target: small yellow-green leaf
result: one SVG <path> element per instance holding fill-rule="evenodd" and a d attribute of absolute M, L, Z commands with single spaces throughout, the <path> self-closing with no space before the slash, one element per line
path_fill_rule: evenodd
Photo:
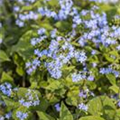
<path fill-rule="evenodd" d="M 60 115 L 60 120 L 73 120 L 73 116 L 72 115 L 68 109 L 64 104 L 64 103 L 61 104 Z"/>
<path fill-rule="evenodd" d="M 12 82 L 13 82 L 13 79 L 8 73 L 4 72 L 2 73 L 1 82 L 7 82 L 5 81 Z"/>
<path fill-rule="evenodd" d="M 39 115 L 39 120 L 56 120 L 54 118 L 47 114 L 43 112 L 39 111 L 37 111 L 38 117 Z"/>
<path fill-rule="evenodd" d="M 98 116 L 86 116 L 88 117 L 83 117 L 78 120 L 106 120 Z"/>
<path fill-rule="evenodd" d="M 9 57 L 7 55 L 4 51 L 0 50 L 0 62 L 9 61 L 10 61 Z"/>

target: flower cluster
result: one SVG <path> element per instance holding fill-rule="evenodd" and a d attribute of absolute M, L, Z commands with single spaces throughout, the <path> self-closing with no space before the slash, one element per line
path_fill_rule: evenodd
<path fill-rule="evenodd" d="M 82 103 L 78 105 L 78 107 L 80 110 L 87 111 L 88 110 L 88 106 L 83 103 Z"/>
<path fill-rule="evenodd" d="M 16 115 L 18 119 L 19 117 L 19 120 L 24 120 L 28 117 L 28 113 L 24 113 L 20 111 L 17 111 Z"/>
<path fill-rule="evenodd" d="M 38 47 L 36 50 L 35 48 L 34 53 L 37 57 L 38 58 L 34 59 L 32 63 L 28 62 L 27 64 L 26 62 L 26 68 L 28 69 L 27 71 L 29 74 L 37 68 L 37 66 L 39 66 L 42 61 L 39 60 L 44 56 L 45 56 L 52 59 L 53 60 L 49 62 L 45 62 L 44 64 L 47 69 L 51 75 L 53 77 L 57 79 L 61 77 L 62 76 L 62 72 L 61 70 L 64 65 L 70 63 L 70 60 L 74 58 L 76 59 L 76 61 L 81 63 L 82 65 L 87 59 L 87 57 L 84 51 L 75 50 L 75 47 L 71 44 L 70 43 L 75 34 L 75 30 L 74 32 L 73 30 L 71 34 L 69 33 L 71 36 L 68 38 L 56 35 L 57 30 L 54 30 L 50 32 L 51 39 L 52 39 L 47 49 L 40 51 Z M 48 38 L 45 34 L 44 36 L 46 30 L 43 28 L 42 28 L 38 30 L 38 34 L 41 36 L 38 38 L 32 38 L 31 43 L 34 47 L 37 43 L 38 44 L 42 45 L 42 41 L 45 39 L 49 39 Z M 62 51 L 66 52 L 68 53 L 61 53 Z M 62 44 L 61 46 L 61 42 L 63 42 Z M 62 54 L 57 54 L 60 53 Z"/>
<path fill-rule="evenodd" d="M 110 74 L 111 73 L 115 75 L 117 79 L 117 76 L 118 78 L 120 74 L 119 71 L 113 70 L 113 69 L 109 67 L 107 68 L 101 68 L 100 71 L 101 74 Z"/>
<path fill-rule="evenodd" d="M 89 41 L 93 43 L 94 44 L 96 48 L 98 48 L 102 45 L 101 44 L 105 46 L 105 47 L 109 47 L 108 46 L 117 44 L 117 41 L 115 41 L 119 38 L 119 34 L 120 28 L 115 26 L 109 27 L 107 19 L 107 17 L 106 13 L 103 12 L 102 15 L 98 14 L 98 13 L 96 14 L 94 9 L 99 9 L 97 8 L 93 8 L 93 10 L 89 11 L 87 11 L 83 12 L 87 15 L 88 13 L 91 17 L 91 19 L 88 19 L 83 21 L 83 25 L 84 25 L 87 30 L 88 28 L 88 32 L 83 33 L 83 34 L 80 38 L 78 42 L 79 42 L 79 43 L 83 48 L 87 43 L 88 45 Z M 83 14 L 82 12 L 82 16 L 86 16 Z"/>
<path fill-rule="evenodd" d="M 3 94 L 8 96 L 9 98 L 11 96 L 12 92 L 12 85 L 9 83 L 6 82 L 0 85 L 0 90 Z"/>
<path fill-rule="evenodd" d="M 81 71 L 77 74 L 78 73 L 73 73 L 72 76 L 72 81 L 75 82 L 79 82 L 77 81 L 88 79 L 86 80 L 93 81 L 94 79 L 94 77 L 91 72 L 85 71 Z"/>
<path fill-rule="evenodd" d="M 20 26 L 18 27 L 23 27 L 24 26 L 24 22 L 27 20 L 36 20 L 38 17 L 37 13 L 32 12 L 34 11 L 29 11 L 29 13 L 25 14 L 19 14 L 18 19 L 16 21 L 16 25 Z"/>
<path fill-rule="evenodd" d="M 27 61 L 26 65 L 27 70 L 28 68 L 27 73 L 30 74 L 35 70 L 36 70 L 39 65 L 40 67 L 40 61 L 38 59 L 34 59 L 32 63 L 28 62 Z"/>
<path fill-rule="evenodd" d="M 38 14 L 37 13 L 33 11 L 29 11 L 28 13 L 24 12 L 23 14 L 22 10 L 22 6 L 24 6 L 24 5 L 29 7 L 30 6 L 32 5 L 30 4 L 34 4 L 36 0 L 26 0 L 28 1 L 24 0 L 19 0 L 17 1 L 16 1 L 18 5 L 15 4 L 15 6 L 13 8 L 14 13 L 17 19 L 16 20 L 16 25 L 18 25 L 20 27 L 24 27 L 26 21 L 29 20 L 36 20 L 38 18 Z"/>
<path fill-rule="evenodd" d="M 7 82 L 6 82 L 0 85 L 0 91 L 5 95 L 9 97 L 10 97 L 13 92 L 17 92 L 18 90 L 18 88 L 17 87 L 13 88 L 11 84 Z"/>
<path fill-rule="evenodd" d="M 79 94 L 79 97 L 82 98 L 86 99 L 87 97 L 91 96 L 95 96 L 93 92 L 92 92 L 88 89 L 84 90 L 81 90 Z"/>
<path fill-rule="evenodd" d="M 34 90 L 32 90 L 28 89 L 27 94 L 26 92 L 25 97 L 20 99 L 19 102 L 20 104 L 28 108 L 32 106 L 36 106 L 40 104 L 40 101 L 38 96 Z"/>
<path fill-rule="evenodd" d="M 12 99 L 13 96 L 16 97 L 12 100 L 16 100 L 13 102 L 19 102 L 19 104 L 26 107 L 27 108 L 31 107 L 32 106 L 36 106 L 40 104 L 39 96 L 38 95 L 36 91 L 34 90 L 28 89 L 27 92 L 23 98 L 23 95 L 21 99 L 19 98 L 17 98 L 16 94 L 19 94 L 18 93 L 19 91 L 17 87 L 13 88 L 13 87 L 10 83 L 6 82 L 0 85 L 0 91 L 5 95 L 8 97 L 11 97 Z M 22 113 L 22 111 L 17 111 L 16 116 L 21 120 L 23 120 L 27 118 L 28 117 L 28 113 Z M 0 120 L 10 119 L 12 116 L 13 112 L 12 108 L 10 112 L 6 113 L 4 116 L 0 116 Z M 1 99 L 0 101 L 0 105 L 4 106 L 2 107 L 6 107 L 9 105 L 7 104 L 6 106 L 6 100 L 5 102 L 3 98 L 3 102 Z M 11 96 L 13 92 L 14 92 L 16 93 Z M 1 98 L 2 100 L 2 97 Z"/>
<path fill-rule="evenodd" d="M 59 3 L 60 8 L 57 14 L 55 11 L 50 10 L 46 7 L 40 7 L 38 10 L 39 13 L 43 16 L 47 16 L 48 18 L 51 17 L 55 19 L 56 20 L 62 20 L 67 19 L 68 15 L 69 16 L 72 9 L 73 4 L 72 0 L 59 0 L 58 4 Z"/>
<path fill-rule="evenodd" d="M 12 114 L 11 110 L 10 112 L 6 113 L 4 116 L 0 116 L 0 120 L 5 120 L 5 119 L 9 120 L 11 118 Z"/>
<path fill-rule="evenodd" d="M 106 13 L 99 14 L 96 12 L 100 9 L 96 6 L 92 6 L 94 7 L 90 10 L 83 10 L 79 13 L 78 10 L 74 8 L 72 12 L 72 17 L 73 23 L 72 25 L 73 29 L 67 34 L 64 37 L 56 34 L 59 32 L 57 29 L 50 31 L 50 36 L 45 35 L 46 31 L 46 29 L 41 27 L 38 31 L 38 35 L 41 37 L 36 38 L 32 38 L 31 43 L 33 46 L 42 46 L 42 41 L 46 40 L 51 39 L 48 48 L 40 50 L 39 47 L 38 48 L 34 50 L 34 54 L 37 56 L 33 61 L 32 63 L 28 62 L 26 65 L 28 75 L 29 74 L 30 74 L 37 69 L 40 65 L 41 62 L 42 64 L 41 58 L 45 56 L 49 58 L 45 60 L 49 62 L 43 62 L 44 65 L 47 69 L 52 77 L 58 79 L 62 77 L 62 67 L 67 64 L 72 64 L 71 61 L 72 59 L 76 59 L 76 61 L 82 63 L 80 64 L 84 64 L 88 57 L 87 56 L 85 50 L 83 51 L 76 49 L 76 46 L 75 46 L 71 43 L 74 42 L 74 37 L 75 37 L 77 33 L 76 29 L 81 25 L 86 29 L 86 32 L 82 31 L 83 33 L 76 41 L 80 48 L 84 49 L 85 46 L 89 46 L 89 44 L 93 44 L 94 47 L 98 49 L 102 45 L 106 47 L 110 46 L 111 45 L 117 45 L 118 43 L 117 39 L 120 37 L 119 33 L 120 29 L 119 27 L 114 26 L 110 27 L 107 20 L 107 16 Z M 85 79 L 85 76 L 78 75 L 73 74 L 74 80 L 72 81 L 78 81 L 82 79 Z M 91 75 L 86 78 L 91 81 L 93 81 L 95 76 Z M 92 50 L 90 55 L 94 56 L 98 53 L 97 52 L 96 50 Z M 61 5 L 65 2 L 61 1 L 60 4 L 64 9 L 65 5 Z M 93 63 L 93 67 L 97 67 L 97 63 Z M 73 6 L 71 1 L 67 2 L 71 4 L 71 8 Z M 85 16 L 86 16 L 89 15 L 90 17 L 86 19 Z M 115 58 L 117 58 L 112 55 L 111 57 L 115 59 Z M 117 74 L 117 70 L 113 72 Z M 47 60 L 49 59 L 53 60 L 51 61 Z M 117 48 L 119 47 L 118 45 Z"/>

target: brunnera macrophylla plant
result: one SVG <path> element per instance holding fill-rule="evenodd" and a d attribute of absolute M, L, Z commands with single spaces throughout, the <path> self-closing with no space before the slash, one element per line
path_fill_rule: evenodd
<path fill-rule="evenodd" d="M 120 80 L 120 15 L 119 8 L 120 4 L 118 0 L 113 1 L 111 0 L 70 0 L 15 0 L 11 2 L 8 1 L 4 2 L 2 1 L 3 6 L 1 14 L 6 16 L 1 18 L 0 27 L 1 32 L 0 35 L 0 84 L 0 120 L 10 119 L 11 120 L 120 120 Z M 10 7 L 11 13 L 7 17 L 5 10 L 6 7 Z"/>

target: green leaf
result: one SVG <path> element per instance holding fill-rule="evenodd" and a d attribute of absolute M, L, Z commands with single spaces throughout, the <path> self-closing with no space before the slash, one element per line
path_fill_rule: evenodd
<path fill-rule="evenodd" d="M 62 87 L 63 87 L 60 81 L 53 81 L 45 88 L 48 90 L 54 91 L 61 88 Z"/>
<path fill-rule="evenodd" d="M 12 99 L 5 96 L 2 96 L 2 98 L 6 105 L 10 110 L 14 108 L 17 108 L 19 105 L 20 104 L 16 102 L 12 100 Z"/>
<path fill-rule="evenodd" d="M 53 1 L 48 1 L 48 4 L 54 7 L 54 6 L 58 5 L 58 1 L 56 0 L 51 0 Z"/>
<path fill-rule="evenodd" d="M 28 11 L 32 10 L 33 6 L 29 5 L 30 6 L 24 6 L 22 7 L 22 11 Z"/>
<path fill-rule="evenodd" d="M 38 117 L 39 115 L 39 120 L 56 120 L 54 118 L 44 112 L 38 111 L 37 110 Z"/>
<path fill-rule="evenodd" d="M 115 61 L 114 58 L 110 57 L 110 55 L 108 54 L 104 54 L 105 59 L 110 62 L 114 62 Z"/>
<path fill-rule="evenodd" d="M 65 64 L 62 68 L 62 70 L 73 71 L 71 70 L 75 69 L 75 66 L 69 66 L 68 68 L 67 64 L 65 67 Z"/>
<path fill-rule="evenodd" d="M 61 105 L 60 116 L 60 120 L 73 120 L 73 116 L 72 115 L 68 109 L 64 104 L 63 101 Z"/>
<path fill-rule="evenodd" d="M 100 11 L 101 9 L 107 13 L 108 19 L 109 20 L 111 20 L 113 16 L 117 13 L 117 7 L 113 5 L 107 4 L 101 4 L 100 7 Z"/>
<path fill-rule="evenodd" d="M 97 86 L 95 82 L 87 81 L 86 83 L 92 91 L 93 90 L 97 87 Z"/>
<path fill-rule="evenodd" d="M 33 54 L 34 49 L 33 48 L 31 44 L 30 45 L 30 40 L 32 36 L 34 33 L 34 31 L 30 30 L 28 31 L 24 34 L 23 35 L 20 39 L 18 43 L 12 47 L 12 53 L 17 52 L 18 52 L 19 55 L 23 57 L 23 59 L 28 59 L 32 56 L 30 55 Z"/>
<path fill-rule="evenodd" d="M 12 82 L 13 82 L 13 78 L 7 73 L 4 72 L 2 73 L 1 82 L 7 82 L 5 81 Z"/>
<path fill-rule="evenodd" d="M 67 32 L 65 31 L 67 30 L 71 30 L 71 27 L 69 22 L 63 21 L 65 22 L 61 21 L 59 21 L 54 25 L 61 31 Z"/>
<path fill-rule="evenodd" d="M 14 63 L 18 66 L 16 68 L 16 72 L 21 76 L 25 75 L 24 74 L 24 62 L 22 58 L 19 54 L 15 53 L 13 57 L 14 61 Z"/>
<path fill-rule="evenodd" d="M 98 116 L 86 116 L 88 117 L 83 117 L 78 120 L 106 120 Z"/>
<path fill-rule="evenodd" d="M 116 111 L 115 120 L 120 120 L 120 109 L 119 109 L 117 110 Z"/>
<path fill-rule="evenodd" d="M 79 88 L 80 87 L 73 87 L 68 91 L 67 96 L 66 103 L 70 105 L 78 106 L 77 105 L 77 101 L 79 100 L 79 96 L 78 96 L 80 91 Z"/>
<path fill-rule="evenodd" d="M 20 87 L 17 93 L 18 96 L 20 97 L 24 97 L 27 92 L 28 89 L 26 88 Z"/>
<path fill-rule="evenodd" d="M 109 89 L 116 93 L 116 95 L 119 91 L 119 87 L 116 85 L 114 85 L 109 88 Z"/>
<path fill-rule="evenodd" d="M 91 114 L 97 116 L 95 115 L 100 116 L 101 116 L 101 115 L 105 117 L 106 119 L 110 120 L 114 118 L 115 112 L 116 107 L 115 106 L 112 100 L 106 96 L 100 96 L 95 98 L 94 98 L 88 102 L 88 112 Z"/>
<path fill-rule="evenodd" d="M 16 71 L 20 76 L 23 76 L 24 75 L 24 71 L 22 67 L 18 67 L 17 66 Z"/>
<path fill-rule="evenodd" d="M 112 85 L 115 85 L 116 84 L 116 80 L 115 75 L 111 74 L 106 74 L 106 76 L 109 81 Z"/>
<path fill-rule="evenodd" d="M 4 51 L 0 50 L 0 62 L 9 61 L 10 61 L 9 57 L 7 55 Z"/>
<path fill-rule="evenodd" d="M 45 22 L 41 22 L 41 27 L 43 27 L 48 30 L 53 30 L 53 28 L 51 24 L 48 23 L 50 22 L 46 20 Z"/>
<path fill-rule="evenodd" d="M 43 98 L 40 98 L 40 105 L 36 106 L 34 109 L 36 110 L 45 112 L 47 109 L 49 105 L 48 101 Z"/>

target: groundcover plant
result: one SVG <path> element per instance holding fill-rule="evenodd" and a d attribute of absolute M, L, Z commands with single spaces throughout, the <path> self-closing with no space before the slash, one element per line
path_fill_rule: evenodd
<path fill-rule="evenodd" d="M 120 1 L 118 0 L 0 0 L 0 120 L 120 120 Z"/>

